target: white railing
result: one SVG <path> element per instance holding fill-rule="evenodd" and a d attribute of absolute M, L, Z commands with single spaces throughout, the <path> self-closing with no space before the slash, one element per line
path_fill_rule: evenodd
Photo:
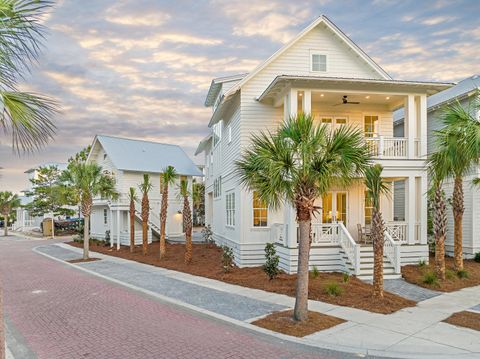
<path fill-rule="evenodd" d="M 158 214 L 154 211 L 150 210 L 148 223 L 153 229 L 159 233 L 160 233 L 160 218 Z M 142 206 L 140 200 L 136 200 L 135 203 L 135 208 L 136 214 L 139 219 L 141 219 Z"/>
<path fill-rule="evenodd" d="M 407 138 L 397 137 L 393 137 L 379 136 L 377 137 L 370 137 L 365 139 L 370 152 L 370 155 L 374 157 L 397 158 L 407 158 L 408 154 L 408 142 Z"/>
<path fill-rule="evenodd" d="M 408 225 L 406 222 L 398 221 L 394 221 L 392 222 L 387 222 L 385 226 L 386 231 L 387 231 L 394 241 L 403 244 L 403 243 L 407 243 L 407 237 Z"/>
<path fill-rule="evenodd" d="M 339 222 L 338 225 L 338 243 L 342 248 L 346 254 L 347 257 L 352 264 L 355 271 L 354 275 L 358 275 L 360 270 L 360 245 L 356 243 L 346 228 L 343 223 Z"/>
<path fill-rule="evenodd" d="M 389 231 L 385 231 L 384 234 L 384 254 L 394 267 L 395 271 L 395 273 L 400 273 L 401 262 L 400 251 L 400 244 L 397 242 L 395 242 L 388 232 Z"/>
<path fill-rule="evenodd" d="M 312 245 L 338 245 L 338 223 L 312 223 Z"/>
<path fill-rule="evenodd" d="M 275 223 L 271 225 L 270 236 L 270 241 L 273 243 L 278 243 L 283 245 L 287 245 L 284 235 L 284 224 L 280 223 Z"/>

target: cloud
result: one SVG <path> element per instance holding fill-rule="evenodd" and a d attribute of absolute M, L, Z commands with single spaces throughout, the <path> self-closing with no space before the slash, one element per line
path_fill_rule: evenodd
<path fill-rule="evenodd" d="M 457 18 L 456 17 L 446 16 L 436 16 L 434 17 L 426 18 L 422 20 L 421 19 L 421 23 L 428 26 L 432 26 L 453 21 Z"/>

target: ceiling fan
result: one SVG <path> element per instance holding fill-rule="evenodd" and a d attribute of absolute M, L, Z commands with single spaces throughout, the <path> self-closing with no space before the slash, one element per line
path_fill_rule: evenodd
<path fill-rule="evenodd" d="M 354 101 L 348 101 L 348 96 L 346 95 L 345 94 L 342 98 L 342 102 L 334 105 L 335 106 L 342 105 L 346 105 L 350 104 L 352 105 L 356 105 L 360 104 L 360 102 Z"/>

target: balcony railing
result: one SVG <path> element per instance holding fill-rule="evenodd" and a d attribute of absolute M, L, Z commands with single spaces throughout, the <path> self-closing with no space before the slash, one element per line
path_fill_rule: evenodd
<path fill-rule="evenodd" d="M 368 147 L 370 151 L 370 155 L 374 157 L 389 158 L 407 158 L 408 154 L 408 142 L 407 138 L 397 137 L 393 137 L 380 136 L 376 137 L 369 137 L 365 139 Z"/>

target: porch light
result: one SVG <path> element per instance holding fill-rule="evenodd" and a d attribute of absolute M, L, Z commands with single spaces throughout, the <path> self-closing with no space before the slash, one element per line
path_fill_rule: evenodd
<path fill-rule="evenodd" d="M 324 94 L 319 95 L 322 97 L 324 97 Z"/>
<path fill-rule="evenodd" d="M 368 95 L 364 97 L 367 99 L 369 99 L 371 97 Z"/>
<path fill-rule="evenodd" d="M 386 99 L 387 100 L 389 100 L 391 98 L 387 96 Z"/>

